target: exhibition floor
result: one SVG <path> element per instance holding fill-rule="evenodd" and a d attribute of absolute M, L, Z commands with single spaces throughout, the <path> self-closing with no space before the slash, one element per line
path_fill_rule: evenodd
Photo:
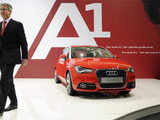
<path fill-rule="evenodd" d="M 55 84 L 54 79 L 15 79 L 15 83 L 19 102 L 19 108 L 16 110 L 4 113 L 3 117 L 0 120 L 76 120 L 113 120 L 128 113 L 147 107 L 159 104 L 160 98 L 159 90 L 160 86 L 160 80 L 152 79 L 137 79 L 137 85 L 136 89 L 132 91 L 130 96 L 124 97 L 114 97 L 101 95 L 79 95 L 74 97 L 67 95 L 66 90 L 64 86 L 60 84 Z"/>

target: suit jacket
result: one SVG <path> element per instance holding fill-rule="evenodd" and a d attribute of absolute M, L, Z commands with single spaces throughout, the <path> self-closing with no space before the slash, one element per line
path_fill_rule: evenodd
<path fill-rule="evenodd" d="M 28 46 L 25 35 L 24 31 L 23 24 L 19 22 L 12 19 L 11 18 L 7 25 L 4 32 L 3 37 L 0 35 L 0 64 L 20 64 L 23 58 L 24 59 L 28 59 Z M 1 33 L 2 25 L 2 21 L 0 24 L 0 31 Z"/>

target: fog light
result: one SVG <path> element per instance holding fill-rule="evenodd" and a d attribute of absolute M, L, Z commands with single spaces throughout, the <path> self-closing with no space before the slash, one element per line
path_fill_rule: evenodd
<path fill-rule="evenodd" d="M 129 82 L 127 86 L 127 88 L 135 88 L 136 86 L 136 82 L 134 80 L 133 82 Z"/>
<path fill-rule="evenodd" d="M 92 90 L 96 89 L 96 85 L 93 83 L 80 83 L 77 88 L 80 89 L 88 89 Z"/>

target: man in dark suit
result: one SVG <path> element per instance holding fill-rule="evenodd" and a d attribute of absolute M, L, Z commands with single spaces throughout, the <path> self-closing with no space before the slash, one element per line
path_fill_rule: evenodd
<path fill-rule="evenodd" d="M 1 73 L 0 86 L 0 117 L 2 116 L 4 111 L 9 111 L 15 109 L 17 109 L 17 100 L 16 93 L 13 80 L 13 76 L 14 68 L 16 64 L 21 64 L 24 66 L 26 66 L 28 62 L 28 47 L 24 31 L 23 24 L 10 18 L 11 13 L 12 11 L 12 7 L 10 4 L 4 3 L 2 4 L 0 4 L 0 13 L 3 19 L 3 20 L 0 24 L 0 69 Z M 10 100 L 10 104 L 5 110 L 6 101 L 8 96 Z"/>

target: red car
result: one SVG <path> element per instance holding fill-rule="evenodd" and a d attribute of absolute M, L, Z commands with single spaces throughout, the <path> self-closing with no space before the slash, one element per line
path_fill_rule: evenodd
<path fill-rule="evenodd" d="M 116 95 L 121 93 L 122 94 L 129 94 L 130 91 L 134 88 L 135 88 L 135 73 L 133 67 L 125 62 L 120 60 L 116 57 L 112 55 L 110 51 L 104 48 L 95 46 L 72 46 L 64 48 L 63 52 L 59 57 L 57 62 L 56 63 L 54 71 L 54 75 L 56 83 L 61 83 L 61 82 L 65 85 L 67 89 L 67 93 L 70 95 L 75 95 L 76 92 L 103 92 L 110 93 Z"/>

